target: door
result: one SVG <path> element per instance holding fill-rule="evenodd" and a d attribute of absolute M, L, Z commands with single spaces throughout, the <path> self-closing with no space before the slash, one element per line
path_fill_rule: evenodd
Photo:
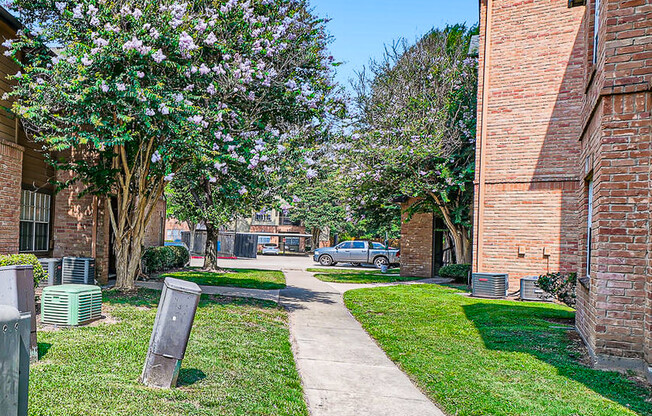
<path fill-rule="evenodd" d="M 351 249 L 349 259 L 350 257 L 350 262 L 355 263 L 366 263 L 368 260 L 368 254 L 367 243 L 363 241 L 354 241 Z"/>
<path fill-rule="evenodd" d="M 348 241 L 340 244 L 336 247 L 335 253 L 333 253 L 334 261 L 339 262 L 346 262 L 350 261 L 350 257 L 353 246 L 353 242 Z"/>

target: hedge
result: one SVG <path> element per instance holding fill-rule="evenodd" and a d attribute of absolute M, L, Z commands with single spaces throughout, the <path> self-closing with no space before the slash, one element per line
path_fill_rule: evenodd
<path fill-rule="evenodd" d="M 33 271 L 34 287 L 38 286 L 39 282 L 48 277 L 42 266 L 35 255 L 31 254 L 15 254 L 13 255 L 0 255 L 0 266 L 25 265 L 33 265 Z"/>
<path fill-rule="evenodd" d="M 172 268 L 181 267 L 185 266 L 188 262 L 190 257 L 187 249 L 182 246 L 161 246 L 159 247 L 151 247 L 145 250 L 142 258 L 143 260 L 143 265 L 146 273 L 152 273 L 160 271 L 168 270 Z"/>
<path fill-rule="evenodd" d="M 451 264 L 440 268 L 438 273 L 440 277 L 450 278 L 454 278 L 456 281 L 466 283 L 468 278 L 468 274 L 471 269 L 471 264 Z"/>

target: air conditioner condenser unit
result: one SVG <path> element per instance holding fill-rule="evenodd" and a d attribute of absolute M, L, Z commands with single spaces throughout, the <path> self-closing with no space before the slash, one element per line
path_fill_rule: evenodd
<path fill-rule="evenodd" d="M 508 274 L 484 273 L 472 273 L 472 295 L 478 297 L 501 299 L 507 297 L 508 287 L 509 283 L 508 278 Z"/>

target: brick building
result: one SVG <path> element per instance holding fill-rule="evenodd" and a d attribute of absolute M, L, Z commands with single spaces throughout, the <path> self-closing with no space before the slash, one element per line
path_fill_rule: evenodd
<path fill-rule="evenodd" d="M 648 0 L 547 0 L 543 1 L 480 0 L 479 94 L 474 219 L 474 271 L 508 273 L 515 289 L 520 277 L 558 271 L 577 272 L 581 279 L 578 287 L 577 326 L 597 367 L 629 368 L 645 372 L 652 380 L 652 300 L 650 215 L 652 168 L 652 2 Z"/>
<path fill-rule="evenodd" d="M 102 283 L 106 282 L 114 264 L 111 246 L 111 233 L 108 217 L 105 213 L 104 201 L 89 195 L 80 198 L 81 185 L 74 186 L 55 194 L 51 179 L 65 179 L 66 172 L 57 172 L 46 162 L 42 146 L 29 140 L 22 128 L 20 122 L 5 110 L 12 104 L 4 100 L 0 105 L 0 254 L 31 253 L 41 257 L 52 257 L 75 256 L 96 258 L 97 280 Z M 149 225 L 145 242 L 146 246 L 163 244 L 165 220 L 165 202 L 161 201 Z M 0 8 L 0 40 L 13 39 L 21 24 L 4 9 Z M 15 74 L 18 69 L 14 62 L 0 54 L 0 95 L 10 90 L 11 86 L 6 79 L 6 74 Z"/>

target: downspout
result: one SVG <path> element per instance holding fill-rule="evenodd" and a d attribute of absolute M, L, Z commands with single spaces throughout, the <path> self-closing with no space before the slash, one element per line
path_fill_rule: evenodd
<path fill-rule="evenodd" d="M 485 201 L 485 182 L 484 178 L 485 166 L 485 146 L 487 134 L 487 113 L 490 81 L 489 77 L 490 57 L 490 47 L 492 19 L 492 0 L 486 0 L 486 7 L 485 28 L 483 52 L 483 77 L 480 139 L 478 144 L 479 152 L 479 160 L 480 164 L 478 172 L 478 190 L 479 194 L 478 198 L 477 221 L 477 247 L 475 255 L 476 265 L 476 271 L 481 273 L 481 260 L 483 252 L 484 201 Z"/>
<path fill-rule="evenodd" d="M 98 200 L 97 196 L 93 196 L 92 207 L 92 225 L 91 248 L 91 258 L 97 258 L 97 246 L 98 224 Z"/>

